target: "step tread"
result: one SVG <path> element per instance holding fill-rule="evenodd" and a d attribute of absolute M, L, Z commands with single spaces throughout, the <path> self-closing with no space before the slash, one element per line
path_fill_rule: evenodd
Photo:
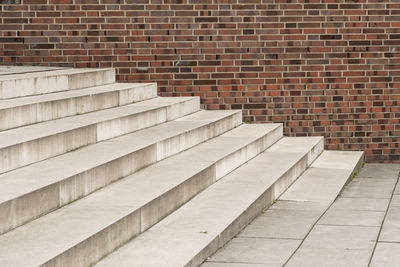
<path fill-rule="evenodd" d="M 14 170 L 4 174 L 0 175 L 0 203 L 4 202 L 59 181 L 65 178 L 73 176 L 95 167 L 111 161 L 150 145 L 180 134 L 211 123 L 240 112 L 228 110 L 224 111 L 205 111 L 203 110 L 179 119 L 141 130 L 119 137 L 101 142 L 64 154 Z M 67 165 L 69 168 L 62 168 Z"/>
<path fill-rule="evenodd" d="M 115 119 L 131 115 L 161 108 L 178 103 L 182 103 L 197 97 L 184 97 L 180 98 L 168 97 L 162 98 L 156 98 L 133 104 L 88 113 L 39 123 L 8 130 L 0 132 L 0 148 L 2 148 L 18 144 L 52 135 L 95 124 L 101 122 Z"/>
<path fill-rule="evenodd" d="M 340 191 L 352 175 L 355 169 L 362 162 L 363 156 L 363 152 L 355 151 L 324 151 L 311 166 L 278 200 L 295 201 L 308 201 L 324 203 L 332 203 L 335 199 Z"/>
<path fill-rule="evenodd" d="M 0 75 L 5 75 L 18 74 L 36 72 L 51 71 L 63 69 L 71 69 L 67 67 L 54 67 L 34 66 L 0 66 Z"/>
<path fill-rule="evenodd" d="M 313 142 L 304 142 L 299 144 L 298 149 L 294 143 L 293 148 L 300 152 L 280 151 L 276 148 L 286 143 L 290 139 L 284 138 L 262 153 L 212 185 L 183 206 L 150 229 L 128 243 L 114 253 L 100 261 L 97 266 L 183 266 L 191 262 L 192 258 L 201 253 L 210 243 L 219 238 L 221 234 L 271 186 L 297 162 L 308 155 L 306 150 L 302 152 L 306 147 L 310 150 L 321 142 L 321 138 L 312 138 Z"/>
<path fill-rule="evenodd" d="M 112 70 L 112 68 L 70 68 L 66 69 L 61 69 L 48 71 L 34 72 L 30 72 L 18 74 L 2 75 L 0 77 L 0 82 L 2 81 L 20 79 L 26 79 L 40 77 L 40 78 L 45 77 L 64 75 L 79 74 L 83 73 L 98 72 L 109 70 Z"/>
<path fill-rule="evenodd" d="M 195 155 L 205 146 L 209 148 L 207 152 L 210 156 L 222 149 L 218 146 L 209 147 L 208 143 L 211 141 L 214 145 L 219 140 L 229 139 L 230 145 L 223 147 L 224 155 L 229 155 L 233 152 L 260 138 L 275 129 L 283 127 L 279 125 L 266 124 L 264 125 L 243 125 L 235 129 L 238 139 L 232 136 L 226 137 L 222 135 L 179 154 L 152 165 L 84 198 L 0 236 L 0 255 L 4 255 L 0 260 L 0 266 L 16 265 L 21 266 L 29 266 L 42 264 L 76 245 L 135 211 L 137 207 L 146 203 L 164 192 L 172 186 L 180 183 L 190 174 L 195 174 L 200 170 L 215 163 L 208 160 L 193 160 L 190 155 Z M 240 128 L 246 129 L 250 127 L 259 134 L 258 138 L 241 133 Z M 169 179 L 165 179 L 165 173 L 170 174 Z"/>
<path fill-rule="evenodd" d="M 137 87 L 143 87 L 151 85 L 151 83 L 114 83 L 110 84 L 76 90 L 57 92 L 50 93 L 41 95 L 28 96 L 17 98 L 0 100 L 0 110 L 5 109 L 28 105 L 40 103 L 47 102 L 62 100 L 67 100 L 71 98 L 75 98 L 90 95 L 99 94 L 116 91 Z"/>

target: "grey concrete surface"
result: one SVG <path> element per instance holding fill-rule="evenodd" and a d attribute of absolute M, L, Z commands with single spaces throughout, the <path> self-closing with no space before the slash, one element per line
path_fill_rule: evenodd
<path fill-rule="evenodd" d="M 133 84 L 123 83 L 119 84 L 118 83 L 105 85 L 78 90 L 60 92 L 56 93 L 10 99 L 0 101 L 0 130 L 4 130 L 49 120 L 86 113 L 133 103 L 157 97 L 157 88 L 156 84 Z"/>
<path fill-rule="evenodd" d="M 212 140 L 214 142 L 227 139 L 231 142 L 226 144 L 221 154 L 221 148 L 216 146 L 206 152 L 210 155 L 215 155 L 217 151 L 223 157 L 210 162 L 210 157 L 202 161 L 193 159 L 189 154 L 196 155 L 192 150 L 197 150 L 208 143 L 201 144 L 189 150 L 143 169 L 84 198 L 0 236 L 0 266 L 16 265 L 21 266 L 27 265 L 34 266 L 48 262 L 52 264 L 56 262 L 64 266 L 86 266 L 94 263 L 131 238 L 144 231 L 198 193 L 217 180 L 218 176 L 218 162 L 231 155 L 236 154 L 241 155 L 245 150 L 246 157 L 240 156 L 242 164 L 260 152 L 252 148 L 252 144 L 267 134 L 278 125 L 244 125 L 236 129 L 236 136 L 226 136 L 222 135 Z M 219 191 L 218 190 L 215 196 L 202 201 L 206 206 L 217 201 Z M 248 128 L 258 133 L 247 136 Z M 235 188 L 242 188 L 243 183 L 231 185 Z M 191 212 L 198 214 L 198 208 L 194 207 Z M 58 240 L 57 246 L 53 246 L 54 240 Z M 70 230 L 79 227 L 79 232 Z M 228 218 L 232 214 L 227 210 Z M 108 245 L 99 247 L 99 243 Z M 269 140 L 271 144 L 277 140 Z M 190 230 L 191 228 L 183 227 L 183 229 Z M 230 203 L 227 198 L 224 203 Z M 267 147 L 269 142 L 264 142 Z M 245 130 L 241 133 L 240 128 Z M 215 208 L 214 213 L 219 211 Z M 239 163 L 235 161 L 231 164 Z"/>
<path fill-rule="evenodd" d="M 316 225 L 307 237 L 301 247 L 308 248 L 342 249 L 347 250 L 347 249 L 368 250 L 372 251 L 380 228 L 379 226 L 373 227 L 352 226 L 342 225 Z"/>
<path fill-rule="evenodd" d="M 363 255 L 368 251 L 372 252 L 374 245 L 374 239 L 379 231 L 379 226 L 375 227 L 316 225 L 319 219 L 330 206 L 362 160 L 363 153 L 342 152 L 325 151 L 313 162 L 312 167 L 308 169 L 280 196 L 279 200 L 241 231 L 241 233 L 206 261 L 203 266 L 213 263 L 223 263 L 227 262 L 241 264 L 245 262 L 258 264 L 263 262 L 254 259 L 264 259 L 264 263 L 270 263 L 283 265 L 288 262 L 288 266 L 325 266 L 321 255 L 330 250 L 346 250 L 349 255 L 358 254 L 364 250 Z M 346 266 L 350 261 L 344 257 L 342 266 Z M 314 254 L 318 255 L 311 260 L 307 261 L 308 256 Z M 250 242 L 260 239 L 256 247 Z M 290 245 L 289 240 L 293 245 L 298 241 L 298 246 Z M 327 266 L 341 266 L 332 263 Z M 271 258 L 280 260 L 272 261 L 267 260 Z M 341 258 L 330 251 L 331 255 Z M 337 164 L 330 164 L 333 159 Z M 315 252 L 323 249 L 323 253 Z M 338 169 L 332 169 L 335 165 Z"/>
<path fill-rule="evenodd" d="M 399 266 L 400 260 L 400 242 L 400 212 L 399 199 L 393 194 L 400 169 L 400 165 L 390 164 L 367 164 L 340 194 L 338 198 L 316 224 L 297 251 L 293 255 L 285 266 L 395 266 Z"/>
<path fill-rule="evenodd" d="M 396 267 L 400 266 L 400 243 L 389 243 L 379 242 L 375 250 L 371 263 L 370 267 Z"/>
<path fill-rule="evenodd" d="M 56 67 L 36 66 L 19 66 L 5 65 L 1 65 L 0 68 L 0 75 L 6 75 L 17 74 L 26 73 L 50 71 L 58 70 L 63 69 L 68 69 L 70 68 Z"/>
<path fill-rule="evenodd" d="M 301 240 L 283 239 L 248 238 L 244 237 L 234 239 L 230 242 L 215 255 L 210 262 L 224 262 L 233 263 L 237 262 L 251 264 L 275 264 L 279 266 L 282 266 L 290 255 L 292 250 L 297 248 L 300 244 Z M 265 253 L 265 251 L 272 251 L 275 253 Z"/>
<path fill-rule="evenodd" d="M 107 84 L 115 83 L 115 69 L 85 69 L 63 69 L 50 71 L 34 72 L 21 73 L 8 75 L 0 75 L 0 99 L 5 99 L 33 95 L 44 94 L 63 91 L 80 89 Z"/>
<path fill-rule="evenodd" d="M 320 210 L 298 210 L 276 209 L 268 209 L 259 216 L 244 229 L 238 236 L 240 237 L 277 238 L 297 239 L 301 240 L 304 239 L 307 234 L 311 229 L 315 222 L 321 214 Z"/>
<path fill-rule="evenodd" d="M 364 267 L 368 266 L 371 250 L 362 250 L 340 249 L 307 248 L 301 247 L 285 266 L 292 267 L 331 267 Z"/>
<path fill-rule="evenodd" d="M 61 207 L 102 187 L 141 168 L 187 149 L 232 129 L 241 124 L 241 111 L 200 111 L 178 121 L 174 121 L 149 128 L 107 141 L 99 143 L 9 172 L 0 176 L 0 213 L 5 215 L 0 218 L 0 233 L 7 231 L 31 219 L 39 216 L 57 207 Z M 271 134 L 276 132 L 275 138 L 279 138 L 282 131 L 281 126 L 271 124 L 264 127 L 265 131 L 271 130 Z M 276 140 L 272 136 L 270 140 Z M 64 168 L 65 164 L 69 168 Z"/>
<path fill-rule="evenodd" d="M 35 124 L 0 132 L 0 173 L 4 172 L 77 149 L 81 147 L 122 135 L 184 116 L 199 110 L 199 99 L 196 97 L 185 97 L 181 98 L 166 98 L 161 100 L 157 98 L 129 105 L 107 109 L 75 116 Z"/>
<path fill-rule="evenodd" d="M 232 172 L 209 187 L 186 204 L 156 225 L 133 240 L 109 256 L 100 261 L 97 266 L 185 266 L 196 266 L 201 263 L 219 247 L 226 243 L 256 216 L 267 205 L 280 195 L 294 179 L 304 171 L 307 166 L 309 151 L 318 146 L 322 140 L 313 138 L 314 142 L 298 142 L 296 146 L 303 147 L 304 152 L 281 152 L 273 146 L 258 156 Z M 280 263 L 284 260 L 282 255 L 276 255 Z M 307 145 L 310 149 L 304 149 Z M 180 239 L 175 237 L 185 237 Z"/>

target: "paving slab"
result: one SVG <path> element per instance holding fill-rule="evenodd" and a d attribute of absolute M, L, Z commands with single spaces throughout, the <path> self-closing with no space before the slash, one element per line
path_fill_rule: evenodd
<path fill-rule="evenodd" d="M 317 211 L 321 212 L 321 214 L 328 208 L 330 204 L 328 203 L 322 203 L 307 201 L 282 200 L 278 199 L 273 205 L 268 208 L 270 210 L 276 209 L 285 210 L 294 210 L 313 211 Z"/>
<path fill-rule="evenodd" d="M 322 217 L 318 222 L 318 224 L 336 225 L 359 226 L 381 226 L 385 213 L 386 212 L 380 211 L 369 211 L 347 210 L 333 209 L 329 209 Z"/>
<path fill-rule="evenodd" d="M 305 248 L 301 247 L 285 266 L 292 267 L 321 267 L 319 266 L 328 267 L 367 267 L 369 262 L 371 251 L 369 250 L 330 249 L 314 248 Z"/>
<path fill-rule="evenodd" d="M 363 154 L 359 152 L 338 152 L 336 157 L 334 151 L 325 151 L 313 162 L 312 166 L 323 166 L 321 167 L 312 167 L 306 170 L 289 188 L 285 193 L 280 196 L 278 201 L 258 217 L 249 225 L 235 238 L 222 249 L 225 254 L 236 258 L 233 262 L 241 263 L 246 256 L 241 256 L 233 249 L 229 249 L 230 244 L 241 238 L 265 238 L 271 240 L 270 242 L 277 242 L 283 240 L 304 240 L 320 217 L 331 204 L 344 185 L 352 175 L 355 168 L 361 164 Z M 338 163 L 339 169 L 326 168 L 333 166 L 328 163 L 332 158 L 336 159 L 339 158 L 346 163 Z M 261 248 L 267 255 L 272 254 L 278 257 L 281 252 L 267 247 Z M 310 244 L 318 243 L 324 243 L 323 240 L 328 238 L 329 232 L 323 236 L 310 240 Z M 282 257 L 287 259 L 287 255 L 295 253 L 297 247 L 288 247 Z M 219 251 L 207 261 L 211 262 L 216 261 L 214 257 L 220 253 Z M 352 246 L 351 240 L 358 245 L 354 240 L 350 239 L 346 242 Z M 372 242 L 368 248 L 372 250 L 374 243 Z M 374 230 L 378 231 L 380 227 L 375 227 Z M 353 166 L 346 164 L 351 161 Z M 334 247 L 335 241 L 329 246 Z M 356 236 L 362 238 L 362 233 Z M 364 230 L 360 228 L 360 232 Z"/>
<path fill-rule="evenodd" d="M 298 239 L 303 240 L 321 214 L 321 210 L 311 210 L 305 211 L 303 210 L 269 209 L 258 217 L 237 236 L 242 237 L 276 238 L 283 238 Z"/>
<path fill-rule="evenodd" d="M 389 208 L 383 225 L 379 239 L 379 241 L 386 242 L 400 242 L 400 206 L 392 206 L 392 204 Z"/>
<path fill-rule="evenodd" d="M 393 179 L 370 178 L 368 179 L 360 178 L 357 177 L 353 178 L 349 184 L 349 187 L 359 187 L 357 186 L 364 187 L 369 187 L 367 186 L 373 187 L 379 190 L 384 189 L 389 189 L 393 190 L 396 184 L 397 180 Z"/>
<path fill-rule="evenodd" d="M 400 185 L 399 182 L 395 188 L 394 192 L 392 193 L 395 195 L 400 195 Z"/>
<path fill-rule="evenodd" d="M 400 165 L 398 164 L 375 164 L 369 163 L 364 166 L 360 171 L 357 176 L 359 178 L 370 178 L 389 179 L 397 179 L 400 171 Z"/>
<path fill-rule="evenodd" d="M 392 197 L 390 204 L 391 207 L 396 206 L 400 206 L 400 195 L 394 194 Z"/>
<path fill-rule="evenodd" d="M 307 237 L 302 245 L 303 248 L 315 248 L 338 249 L 353 249 L 370 250 L 372 253 L 380 228 L 379 226 L 375 227 L 346 226 L 330 225 L 316 225 Z"/>
<path fill-rule="evenodd" d="M 201 265 L 203 267 L 280 267 L 283 265 L 279 264 L 273 264 L 265 263 L 261 264 L 251 263 L 246 263 L 228 262 L 206 262 Z"/>
<path fill-rule="evenodd" d="M 379 189 L 372 186 L 365 185 L 361 184 L 350 184 L 342 191 L 341 195 L 342 197 L 353 198 L 367 198 L 372 199 L 376 198 L 380 199 L 384 198 L 389 199 L 391 198 L 393 192 L 393 188 L 386 186 L 379 187 Z"/>
<path fill-rule="evenodd" d="M 289 258 L 292 250 L 296 249 L 302 240 L 275 239 L 255 238 L 249 238 L 241 237 L 234 239 L 226 246 L 217 252 L 212 258 L 211 262 L 237 262 L 251 264 L 278 264 L 282 266 Z M 268 253 L 272 251 L 275 253 Z"/>
<path fill-rule="evenodd" d="M 373 267 L 396 267 L 400 266 L 400 243 L 392 243 L 378 242 L 373 256 L 371 262 L 370 266 Z"/>
<path fill-rule="evenodd" d="M 381 199 L 377 198 L 353 198 L 339 197 L 333 204 L 330 209 L 339 210 L 344 210 L 373 211 L 377 211 L 386 212 L 390 199 L 386 198 Z M 400 204 L 400 198 L 399 200 L 399 206 Z"/>

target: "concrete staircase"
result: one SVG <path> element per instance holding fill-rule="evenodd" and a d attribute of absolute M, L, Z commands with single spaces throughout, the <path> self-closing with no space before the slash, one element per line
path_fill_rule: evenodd
<path fill-rule="evenodd" d="M 158 98 L 156 84 L 116 84 L 114 69 L 47 69 L 23 74 L 2 74 L 0 78 L 0 266 L 145 266 L 196 266 L 200 264 L 231 239 L 280 196 L 322 154 L 324 145 L 322 137 L 284 138 L 281 124 L 241 124 L 241 111 L 201 111 L 198 97 Z M 340 179 L 342 187 L 362 160 L 362 153 L 347 152 L 348 164 L 347 179 Z M 325 164 L 336 164 L 327 158 Z"/>

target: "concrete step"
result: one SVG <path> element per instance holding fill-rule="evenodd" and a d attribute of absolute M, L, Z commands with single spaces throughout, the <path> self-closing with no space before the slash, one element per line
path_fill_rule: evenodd
<path fill-rule="evenodd" d="M 88 266 L 94 263 L 152 225 L 224 175 L 250 159 L 265 149 L 282 136 L 282 125 L 266 124 L 262 125 L 243 125 L 229 132 L 163 161 L 156 163 L 129 176 L 124 179 L 60 209 L 0 236 L 0 266 Z M 206 214 L 196 211 L 201 216 Z M 171 251 L 171 246 L 166 249 Z"/>
<path fill-rule="evenodd" d="M 81 147 L 155 125 L 184 116 L 199 110 L 199 97 L 190 97 L 172 98 L 157 98 L 133 104 L 89 113 L 31 125 L 0 132 L 0 173 L 4 172 L 42 160 L 47 158 L 65 153 Z"/>
<path fill-rule="evenodd" d="M 314 162 L 289 188 L 270 208 L 266 210 L 246 227 L 233 239 L 211 257 L 201 266 L 235 266 L 240 263 L 249 266 L 260 264 L 260 266 L 282 266 L 286 263 L 309 233 L 318 220 L 339 194 L 345 184 L 362 163 L 363 152 L 354 152 L 324 151 Z M 295 264 L 292 266 L 321 266 L 325 264 L 313 264 L 309 261 Z"/>
<path fill-rule="evenodd" d="M 0 67 L 0 75 L 7 75 L 18 74 L 36 72 L 51 71 L 63 69 L 71 69 L 67 67 L 56 67 L 36 66 L 15 66 L 7 65 L 3 65 L 1 66 Z"/>
<path fill-rule="evenodd" d="M 241 111 L 200 111 L 182 118 L 155 126 L 83 148 L 0 175 L 0 235 L 26 222 L 43 215 L 91 193 L 103 187 L 144 167 L 194 146 L 200 143 L 217 136 L 241 124 Z"/>
<path fill-rule="evenodd" d="M 293 201 L 326 203 L 329 205 L 334 201 L 341 190 L 353 175 L 354 171 L 358 170 L 362 166 L 364 156 L 363 152 L 353 151 L 324 151 L 305 173 L 278 199 L 285 201 Z"/>
<path fill-rule="evenodd" d="M 0 100 L 0 130 L 4 130 L 31 124 L 90 112 L 129 104 L 157 97 L 157 85 L 149 83 L 139 83 L 133 84 L 125 83 L 103 85 L 95 87 L 78 90 L 60 92 L 42 95 L 10 99 L 4 100 Z"/>
<path fill-rule="evenodd" d="M 115 83 L 115 70 L 110 68 L 108 69 L 66 69 L 38 72 L 32 72 L 20 74 L 2 75 L 0 77 L 0 99 L 5 99 L 33 95 L 46 94 L 48 93 L 72 90 Z"/>
<path fill-rule="evenodd" d="M 323 144 L 323 137 L 311 137 L 307 138 L 285 138 L 272 147 L 215 183 L 177 210 L 154 226 L 99 262 L 96 266 L 197 266 L 232 238 L 256 216 L 261 213 L 262 209 L 273 202 L 308 166 L 322 150 Z M 292 149 L 288 149 L 290 143 Z"/>

